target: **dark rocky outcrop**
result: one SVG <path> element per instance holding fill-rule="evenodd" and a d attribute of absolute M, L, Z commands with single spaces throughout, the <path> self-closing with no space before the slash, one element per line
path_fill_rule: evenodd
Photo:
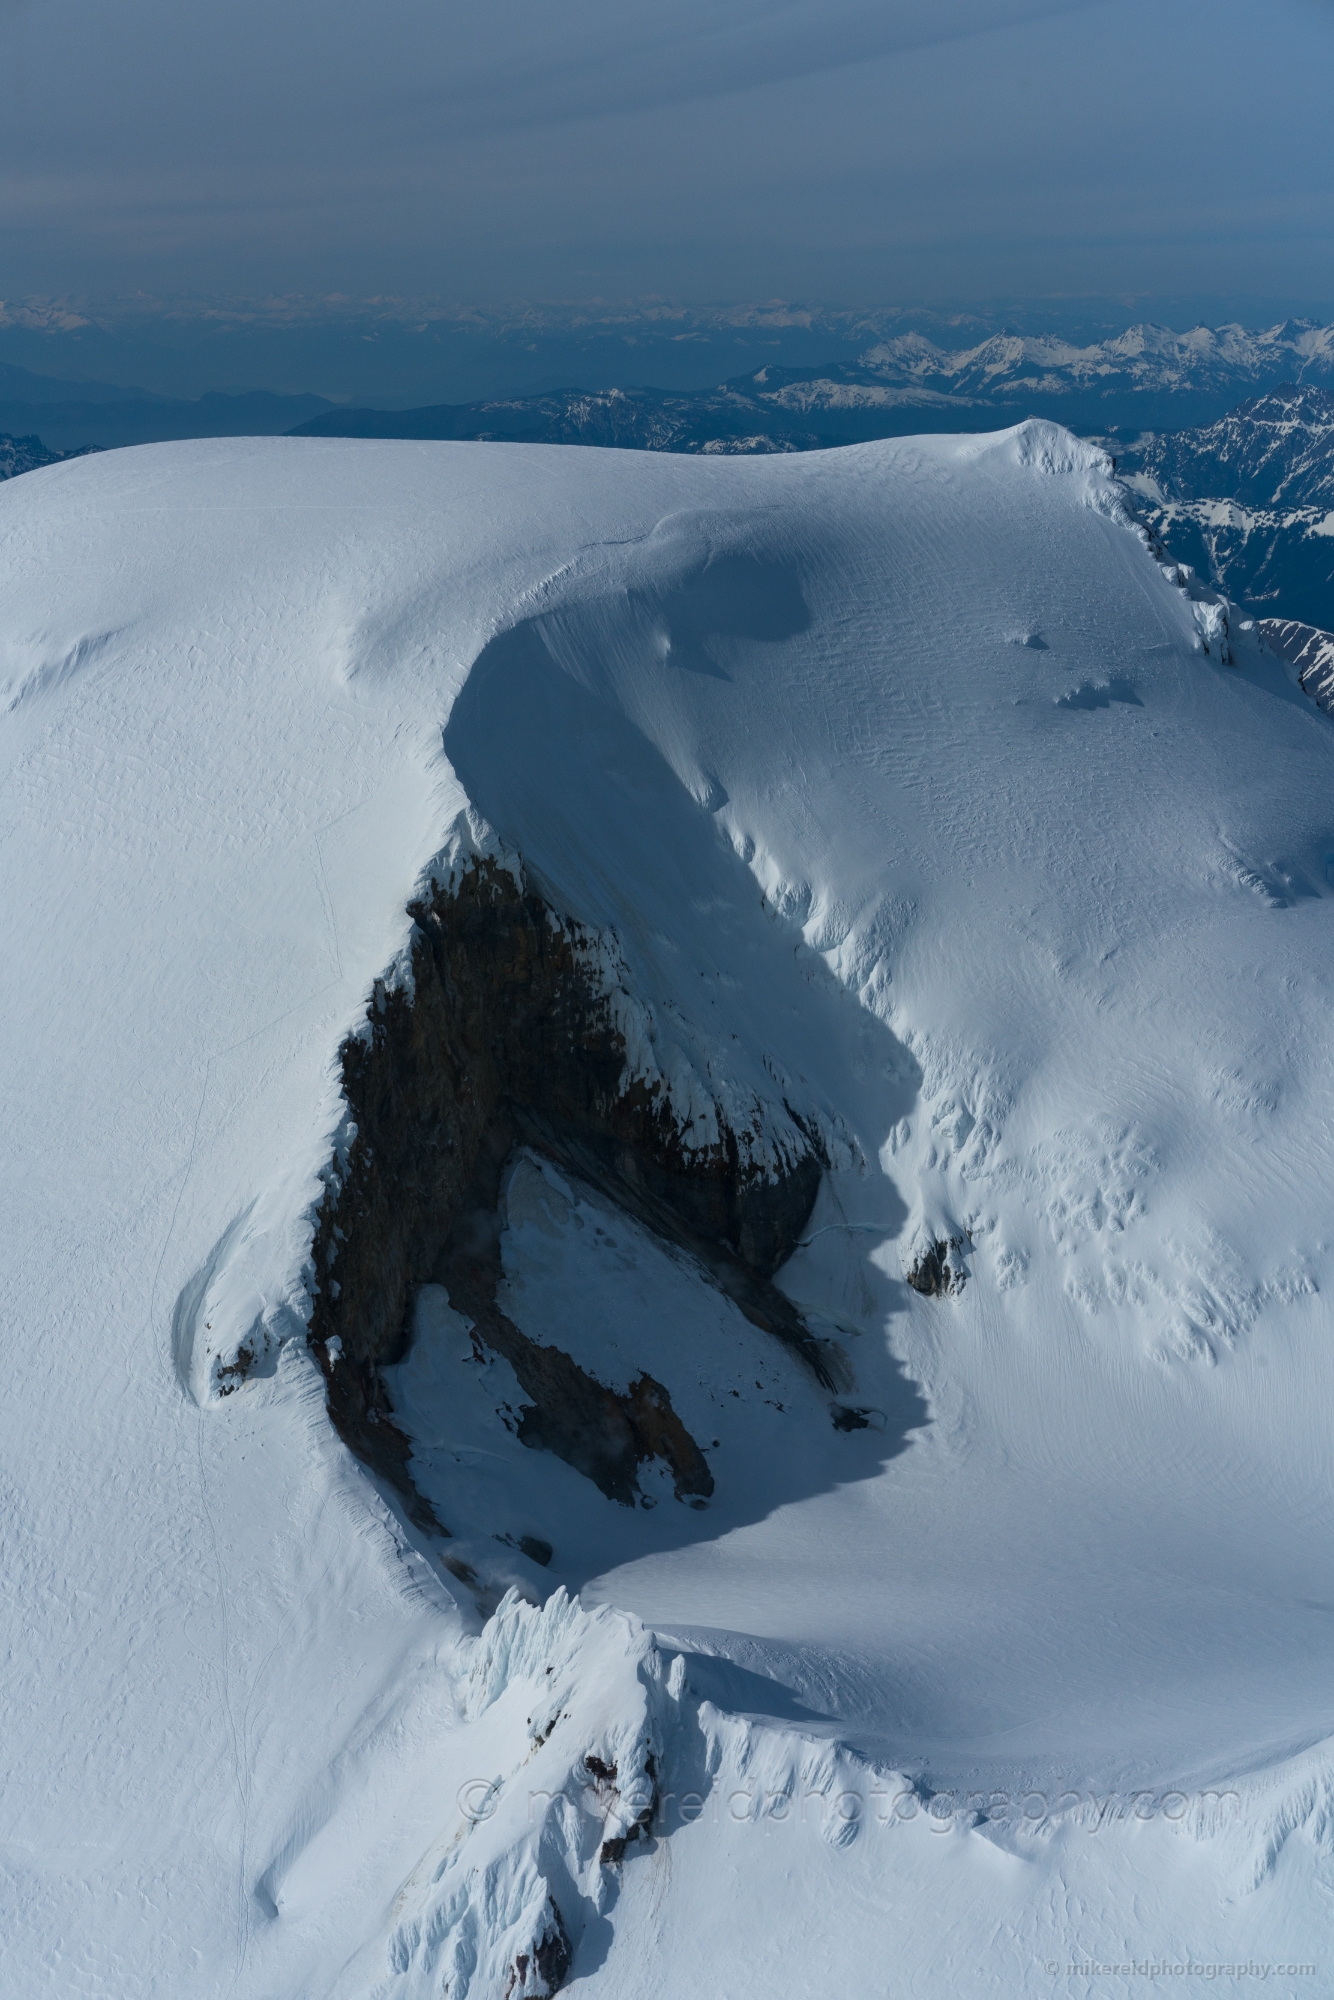
<path fill-rule="evenodd" d="M 906 1274 L 908 1284 L 921 1295 L 935 1297 L 948 1296 L 961 1292 L 966 1282 L 966 1273 L 960 1254 L 966 1241 L 962 1235 L 945 1239 L 933 1239 L 923 1247 Z"/>
<path fill-rule="evenodd" d="M 637 1464 L 654 1455 L 666 1459 L 680 1497 L 701 1500 L 713 1489 L 707 1464 L 658 1383 L 646 1374 L 620 1395 L 595 1380 L 564 1353 L 529 1340 L 496 1306 L 501 1269 L 498 1205 L 506 1161 L 521 1144 L 541 1151 L 695 1258 L 749 1318 L 788 1345 L 831 1387 L 820 1346 L 771 1278 L 793 1248 L 813 1204 L 823 1164 L 816 1140 L 801 1137 L 789 1167 L 776 1177 L 756 1169 L 724 1122 L 717 1145 L 688 1148 L 666 1094 L 627 1074 L 624 1042 L 595 968 L 591 937 L 490 859 L 478 858 L 452 883 L 415 904 L 410 985 L 376 988 L 365 1030 L 343 1045 L 341 1081 L 356 1134 L 320 1208 L 313 1253 L 317 1283 L 308 1338 L 326 1373 L 331 1416 L 345 1441 L 402 1494 L 419 1525 L 441 1527 L 408 1476 L 411 1443 L 396 1425 L 379 1369 L 404 1353 L 414 1292 L 425 1281 L 441 1282 L 480 1338 L 508 1359 L 532 1403 L 521 1419 L 523 1441 L 557 1452 L 618 1500 L 633 1501 Z"/>
<path fill-rule="evenodd" d="M 521 1952 L 516 1955 L 506 1986 L 506 2000 L 541 2000 L 542 1996 L 554 1995 L 566 1984 L 572 1964 L 573 1951 L 561 1913 L 552 1899 L 548 1897 L 540 1935 L 530 1952 Z"/>
<path fill-rule="evenodd" d="M 655 1456 L 663 1459 L 671 1469 L 677 1498 L 704 1500 L 713 1492 L 713 1480 L 702 1452 L 673 1409 L 666 1389 L 645 1373 L 619 1394 L 587 1373 L 565 1351 L 530 1340 L 499 1308 L 495 1295 L 502 1274 L 497 1231 L 480 1247 L 477 1230 L 466 1228 L 447 1245 L 434 1274 L 445 1284 L 454 1307 L 473 1321 L 476 1336 L 509 1361 L 530 1402 L 522 1411 L 517 1434 L 525 1445 L 551 1450 L 595 1482 L 608 1497 L 628 1505 L 636 1504 L 638 1465 Z"/>

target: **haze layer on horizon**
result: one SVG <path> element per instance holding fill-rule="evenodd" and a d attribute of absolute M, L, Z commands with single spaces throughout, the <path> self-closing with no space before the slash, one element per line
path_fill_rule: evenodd
<path fill-rule="evenodd" d="M 186 11 L 158 0 L 0 0 L 0 295 L 399 294 L 459 299 L 671 295 L 696 299 L 965 300 L 1118 293 L 1316 298 L 1334 295 L 1334 179 L 1325 95 L 1334 49 L 1334 6 L 1320 0 L 1000 0 L 571 0 L 560 10 L 521 0 L 468 9 L 454 0 L 400 0 L 389 10 L 331 0 Z"/>

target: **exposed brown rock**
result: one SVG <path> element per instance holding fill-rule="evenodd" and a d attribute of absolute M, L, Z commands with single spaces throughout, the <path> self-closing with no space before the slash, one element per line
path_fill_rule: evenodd
<path fill-rule="evenodd" d="M 552 1451 L 595 1482 L 608 1497 L 628 1505 L 636 1504 L 638 1466 L 654 1456 L 664 1459 L 672 1471 L 676 1497 L 705 1499 L 712 1494 L 714 1481 L 702 1453 L 671 1406 L 667 1390 L 644 1373 L 622 1394 L 593 1378 L 562 1350 L 530 1340 L 500 1309 L 495 1298 L 501 1275 L 498 1232 L 492 1231 L 482 1246 L 476 1227 L 463 1229 L 464 1247 L 451 1240 L 433 1274 L 446 1286 L 453 1308 L 469 1317 L 485 1343 L 508 1360 L 530 1401 L 522 1412 L 517 1433 L 522 1443 Z"/>
<path fill-rule="evenodd" d="M 660 1385 L 645 1375 L 620 1395 L 586 1374 L 568 1355 L 530 1340 L 499 1311 L 499 1193 L 506 1160 L 523 1143 L 545 1153 L 668 1240 L 692 1253 L 749 1318 L 792 1347 L 829 1387 L 820 1348 L 791 1304 L 769 1280 L 794 1247 L 813 1203 L 823 1164 L 816 1143 L 806 1140 L 790 1170 L 774 1179 L 746 1166 L 735 1134 L 720 1120 L 721 1141 L 705 1151 L 686 1148 L 669 1100 L 638 1078 L 626 1084 L 625 1045 L 591 965 L 590 938 L 491 860 L 478 859 L 454 885 L 416 904 L 411 989 L 376 986 L 365 1032 L 343 1044 L 341 1079 L 357 1134 L 320 1210 L 313 1253 L 317 1282 L 309 1338 L 327 1373 L 330 1414 L 347 1443 L 402 1494 L 422 1527 L 441 1526 L 408 1477 L 411 1442 L 396 1426 L 379 1370 L 404 1353 L 415 1289 L 428 1280 L 445 1284 L 453 1304 L 511 1364 L 532 1401 L 520 1425 L 523 1441 L 555 1451 L 618 1499 L 633 1500 L 635 1469 L 650 1455 L 667 1460 L 680 1497 L 704 1498 L 713 1488 L 707 1465 Z M 342 1345 L 336 1365 L 328 1354 L 335 1334 Z"/>
<path fill-rule="evenodd" d="M 530 1951 L 517 1953 L 504 1991 L 508 2000 L 543 2000 L 543 1996 L 555 1995 L 565 1984 L 572 1964 L 573 1952 L 561 1913 L 549 1896 L 543 1916 L 541 1934 Z"/>
<path fill-rule="evenodd" d="M 956 1253 L 962 1250 L 965 1239 L 961 1236 L 947 1239 L 935 1239 L 920 1253 L 906 1274 L 908 1284 L 921 1295 L 928 1296 L 945 1296 L 961 1292 L 966 1282 L 966 1273 Z"/>

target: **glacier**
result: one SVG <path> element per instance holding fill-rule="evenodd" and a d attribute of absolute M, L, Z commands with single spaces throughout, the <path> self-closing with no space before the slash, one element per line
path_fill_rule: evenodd
<path fill-rule="evenodd" d="M 0 490 L 0 842 L 3 852 L 6 1702 L 0 1904 L 15 1994 L 379 1996 L 1026 1993 L 1085 1978 L 1131 1994 L 1154 1966 L 1184 1994 L 1261 1967 L 1274 1992 L 1320 1991 L 1334 1863 L 1331 1232 L 1332 725 L 1261 631 L 1154 549 L 1101 450 L 1034 420 L 1007 431 L 755 459 L 459 443 L 261 438 L 147 446 L 51 465 Z M 421 1513 L 330 1422 L 343 1344 L 310 1345 L 340 1268 L 317 1260 L 319 1220 L 357 1142 L 342 1066 L 392 1004 L 411 1020 L 423 903 L 483 865 L 524 883 L 577 935 L 634 1079 L 707 1149 L 727 1120 L 754 1133 L 753 1173 L 777 1175 L 800 1133 L 821 1163 L 815 1200 L 773 1281 L 827 1358 L 816 1371 L 697 1255 L 528 1135 L 498 1167 L 494 1296 L 512 1326 L 620 1397 L 649 1380 L 709 1462 L 707 1494 L 644 1457 L 632 1506 L 524 1435 L 524 1387 L 444 1282 L 413 1283 L 410 1338 L 382 1373 Z"/>

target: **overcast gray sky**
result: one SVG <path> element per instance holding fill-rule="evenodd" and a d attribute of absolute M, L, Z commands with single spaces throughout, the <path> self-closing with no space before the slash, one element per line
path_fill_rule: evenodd
<path fill-rule="evenodd" d="M 167 0 L 0 0 L 0 294 L 395 292 L 478 300 L 660 293 L 710 300 L 805 294 L 845 301 L 960 300 L 1086 291 L 1334 296 L 1333 6 L 1329 0 L 729 0 L 244 0 L 190 8 Z"/>

